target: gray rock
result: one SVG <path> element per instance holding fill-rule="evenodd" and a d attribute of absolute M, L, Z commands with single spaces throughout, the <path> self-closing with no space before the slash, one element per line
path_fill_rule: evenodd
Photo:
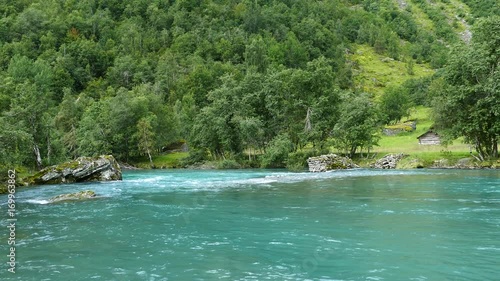
<path fill-rule="evenodd" d="M 472 158 L 462 158 L 457 161 L 456 166 L 458 168 L 469 168 L 474 166 L 474 162 Z"/>
<path fill-rule="evenodd" d="M 384 135 L 391 136 L 397 135 L 404 132 L 412 132 L 416 130 L 416 122 L 414 121 L 406 121 L 406 122 L 391 126 L 390 126 L 383 128 L 382 132 Z"/>
<path fill-rule="evenodd" d="M 41 177 L 42 180 L 47 182 L 50 181 L 51 181 L 58 178 L 61 175 L 58 173 L 53 171 L 49 171 Z"/>
<path fill-rule="evenodd" d="M 346 169 L 359 168 L 359 166 L 353 163 L 351 159 L 347 157 L 343 157 L 335 154 L 329 154 L 327 155 L 323 155 L 315 157 L 311 157 L 307 159 L 308 166 L 310 172 L 323 172 L 331 170 Z"/>
<path fill-rule="evenodd" d="M 84 190 L 86 191 L 75 192 L 77 193 L 62 194 L 54 197 L 48 200 L 50 202 L 48 203 L 53 203 L 65 201 L 76 201 L 88 199 L 95 198 L 96 196 L 95 192 L 90 190 Z"/>
<path fill-rule="evenodd" d="M 382 169 L 395 169 L 397 165 L 398 162 L 405 157 L 409 156 L 402 153 L 398 154 L 389 154 L 378 160 L 370 166 L 373 168 Z"/>
<path fill-rule="evenodd" d="M 91 181 L 103 181 L 122 180 L 122 174 L 121 169 L 113 156 L 109 155 L 102 155 L 104 156 L 92 157 L 79 157 L 78 159 L 61 164 L 45 168 L 36 174 L 28 178 L 26 181 L 28 185 L 39 184 L 48 184 L 67 183 Z"/>
<path fill-rule="evenodd" d="M 451 168 L 448 159 L 437 159 L 439 160 L 434 160 L 431 166 L 431 168 Z"/>

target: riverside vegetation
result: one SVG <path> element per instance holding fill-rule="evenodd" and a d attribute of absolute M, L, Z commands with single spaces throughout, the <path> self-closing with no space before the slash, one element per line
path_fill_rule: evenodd
<path fill-rule="evenodd" d="M 34 0 L 0 3 L 0 169 L 15 168 L 24 171 L 35 170 L 82 156 L 112 154 L 120 161 L 147 167 L 185 167 L 198 162 L 213 161 L 221 168 L 248 167 L 286 167 L 300 169 L 308 157 L 333 152 L 356 158 L 362 163 L 388 152 L 417 154 L 419 161 L 434 163 L 429 158 L 454 160 L 470 157 L 469 145 L 477 162 L 497 163 L 500 128 L 500 72 L 498 68 L 500 39 L 499 1 L 490 0 L 472 1 L 425 0 L 396 1 L 388 0 L 280 1 L 184 0 L 86 1 Z M 411 132 L 395 137 L 380 136 L 384 125 L 394 125 L 409 115 L 423 113 L 416 131 L 434 126 L 442 135 L 447 148 L 404 151 L 415 139 Z M 180 142 L 188 144 L 190 153 L 163 154 L 167 147 Z M 404 138 L 412 138 L 401 146 L 395 144 Z M 457 139 L 467 145 L 450 144 Z M 466 36 L 471 30 L 472 40 Z"/>

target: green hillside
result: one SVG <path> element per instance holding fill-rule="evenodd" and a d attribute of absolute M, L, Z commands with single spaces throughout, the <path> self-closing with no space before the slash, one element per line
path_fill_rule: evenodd
<path fill-rule="evenodd" d="M 481 22 L 481 17 L 496 15 L 497 2 L 486 0 L 331 0 L 327 1 L 249 0 L 140 0 L 128 1 L 106 0 L 26 0 L 22 1 L 1 1 L 0 7 L 0 166 L 36 169 L 83 155 L 112 154 L 121 161 L 130 162 L 153 158 L 169 167 L 180 159 L 163 155 L 167 146 L 185 140 L 191 149 L 186 164 L 207 160 L 239 161 L 252 166 L 283 167 L 290 155 L 298 155 L 308 148 L 315 154 L 329 149 L 352 155 L 375 147 L 382 126 L 396 122 L 406 116 L 410 108 L 435 106 L 434 100 L 445 95 L 442 85 L 453 84 L 449 62 L 455 46 L 464 46 L 470 39 L 470 26 Z M 489 12 L 480 7 L 481 2 L 492 7 Z M 461 134 L 450 130 L 448 135 L 455 137 Z M 382 138 L 381 151 L 387 145 Z"/>
<path fill-rule="evenodd" d="M 416 79 L 433 75 L 435 71 L 427 64 L 419 64 L 415 63 L 410 67 L 411 62 L 407 61 L 395 60 L 375 52 L 373 48 L 365 45 L 354 45 L 354 52 L 350 58 L 356 66 L 353 72 L 354 81 L 358 91 L 369 92 L 379 96 L 383 94 L 386 87 L 394 86 L 399 86 L 409 79 Z"/>

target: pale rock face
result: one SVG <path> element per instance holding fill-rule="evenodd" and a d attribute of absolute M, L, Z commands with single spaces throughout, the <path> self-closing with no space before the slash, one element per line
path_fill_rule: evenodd
<path fill-rule="evenodd" d="M 359 168 L 359 166 L 353 163 L 351 159 L 347 157 L 343 157 L 335 154 L 330 154 L 326 155 L 323 155 L 315 157 L 311 157 L 307 160 L 310 172 L 325 172 L 331 170 L 346 169 Z"/>
<path fill-rule="evenodd" d="M 373 164 L 371 166 L 372 168 L 383 169 L 395 169 L 397 165 L 398 162 L 402 159 L 408 155 L 401 153 L 399 154 L 389 154 L 378 160 Z"/>
<path fill-rule="evenodd" d="M 92 157 L 79 157 L 78 159 L 57 165 L 45 168 L 33 176 L 28 178 L 28 185 L 46 184 L 68 183 L 91 181 L 103 181 L 122 180 L 122 174 L 121 169 L 114 157 L 110 155 L 102 155 L 104 156 Z"/>

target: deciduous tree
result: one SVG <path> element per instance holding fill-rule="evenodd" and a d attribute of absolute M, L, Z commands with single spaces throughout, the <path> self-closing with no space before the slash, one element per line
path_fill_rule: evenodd
<path fill-rule="evenodd" d="M 333 142 L 336 147 L 347 154 L 349 157 L 353 157 L 358 149 L 366 149 L 370 150 L 373 146 L 377 144 L 379 138 L 380 124 L 380 116 L 376 106 L 370 99 L 369 95 L 365 94 L 358 95 L 346 94 L 341 108 L 341 114 L 339 119 L 333 130 Z"/>
<path fill-rule="evenodd" d="M 436 124 L 442 131 L 445 137 L 449 140 L 463 136 L 465 141 L 473 146 L 481 159 L 492 158 L 498 158 L 498 141 L 500 137 L 500 16 L 479 20 L 474 28 L 473 36 L 471 44 L 467 46 L 459 46 L 455 47 L 445 71 L 445 84 L 435 101 L 434 109 L 436 120 Z"/>

